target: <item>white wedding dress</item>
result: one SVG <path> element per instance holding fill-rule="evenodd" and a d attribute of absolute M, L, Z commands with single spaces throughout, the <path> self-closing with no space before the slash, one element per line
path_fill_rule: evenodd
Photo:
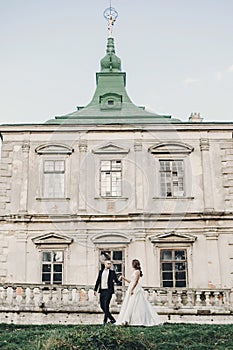
<path fill-rule="evenodd" d="M 163 323 L 160 317 L 157 313 L 154 308 L 145 297 L 145 293 L 142 287 L 140 281 L 140 277 L 138 283 L 135 288 L 133 295 L 129 294 L 134 283 L 136 276 L 136 270 L 132 273 L 132 278 L 128 288 L 124 299 L 122 305 L 116 324 L 119 325 L 145 326 L 152 326 L 157 325 Z"/>

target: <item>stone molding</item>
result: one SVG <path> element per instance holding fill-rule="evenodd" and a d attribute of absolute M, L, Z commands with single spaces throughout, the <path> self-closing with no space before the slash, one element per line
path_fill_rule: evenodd
<path fill-rule="evenodd" d="M 189 234 L 189 235 L 179 233 L 172 231 L 171 232 L 159 234 L 154 236 L 150 237 L 150 239 L 152 243 L 171 243 L 175 244 L 175 243 L 179 244 L 180 243 L 193 243 L 196 241 L 197 237 Z"/>
<path fill-rule="evenodd" d="M 36 147 L 35 152 L 38 154 L 72 154 L 74 150 L 70 146 L 63 144 L 54 143 L 51 143 L 47 144 L 43 144 Z"/>
<path fill-rule="evenodd" d="M 129 153 L 130 150 L 128 148 L 122 147 L 111 142 L 99 147 L 98 147 L 92 150 L 93 153 L 96 154 L 125 154 Z"/>
<path fill-rule="evenodd" d="M 135 152 L 139 152 L 142 151 L 142 142 L 140 141 L 135 141 L 134 146 L 134 150 Z"/>
<path fill-rule="evenodd" d="M 46 245 L 59 245 L 57 244 L 64 245 L 70 245 L 73 241 L 73 239 L 67 236 L 51 232 L 51 233 L 44 234 L 33 238 L 32 239 L 35 245 L 39 246 Z"/>
<path fill-rule="evenodd" d="M 205 138 L 201 138 L 200 141 L 200 150 L 203 151 L 209 151 L 209 147 L 210 147 L 209 143 L 209 139 Z"/>
<path fill-rule="evenodd" d="M 86 140 L 82 140 L 81 142 L 80 140 L 79 146 L 79 150 L 82 154 L 83 153 L 87 152 L 88 146 L 87 145 L 87 141 Z"/>
<path fill-rule="evenodd" d="M 150 147 L 150 148 L 147 150 L 153 154 L 158 155 L 187 155 L 191 153 L 194 149 L 193 147 L 187 144 L 182 142 L 172 141 L 167 141 L 165 142 L 161 142 Z"/>
<path fill-rule="evenodd" d="M 127 235 L 122 233 L 112 232 L 108 232 L 104 233 L 99 233 L 93 236 L 91 239 L 94 244 L 109 244 L 107 245 L 116 244 L 129 244 L 132 240 L 132 238 Z"/>

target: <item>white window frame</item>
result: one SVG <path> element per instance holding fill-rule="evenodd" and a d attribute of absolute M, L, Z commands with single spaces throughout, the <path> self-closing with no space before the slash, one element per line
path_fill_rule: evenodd
<path fill-rule="evenodd" d="M 46 144 L 36 147 L 35 151 L 38 155 L 39 169 L 38 179 L 39 183 L 38 182 L 37 200 L 59 200 L 70 199 L 70 178 L 71 174 L 70 165 L 71 160 L 70 156 L 73 154 L 73 150 L 70 146 L 63 144 L 52 143 L 50 144 Z M 45 196 L 44 191 L 44 161 L 64 161 L 64 195 L 57 197 L 51 197 Z"/>
<path fill-rule="evenodd" d="M 122 159 L 102 159 L 100 160 L 99 177 L 100 175 L 99 182 L 99 191 L 100 197 L 105 198 L 117 198 L 122 197 L 122 173 L 123 175 Z M 114 193 L 113 189 L 113 185 L 114 181 L 113 174 L 117 174 L 118 172 L 120 175 L 120 189 L 119 193 L 113 194 Z M 104 194 L 103 191 L 104 184 L 103 183 L 103 177 L 104 173 L 109 173 L 109 184 L 110 188 L 109 190 L 109 194 Z M 103 163 L 106 162 L 110 162 L 110 166 L 109 170 L 104 170 L 103 167 Z M 120 166 L 119 171 L 116 167 L 116 169 L 113 169 L 113 162 L 120 162 Z"/>
<path fill-rule="evenodd" d="M 70 176 L 70 160 L 69 156 L 54 156 L 51 155 L 47 156 L 41 156 L 39 166 L 39 191 L 37 199 L 44 200 L 61 200 L 70 199 L 70 180 L 69 182 Z M 63 196 L 48 196 L 44 191 L 44 165 L 46 161 L 63 161 L 64 163 L 64 191 Z"/>
<path fill-rule="evenodd" d="M 152 146 L 149 148 L 149 152 L 153 155 L 155 160 L 153 168 L 154 168 L 154 176 L 155 182 L 153 199 L 173 200 L 174 199 L 191 199 L 195 198 L 191 195 L 192 191 L 192 172 L 190 160 L 190 156 L 194 149 L 192 146 L 176 140 L 169 140 L 171 141 L 162 142 Z M 184 192 L 182 196 L 166 196 L 162 195 L 161 182 L 160 161 L 183 161 L 183 179 L 184 177 L 183 186 L 183 190 Z"/>
<path fill-rule="evenodd" d="M 43 249 L 41 252 L 41 280 L 42 284 L 51 285 L 55 284 L 58 285 L 62 285 L 64 280 L 64 257 L 65 253 L 64 250 L 60 249 L 50 248 L 52 249 Z M 62 275 L 62 278 L 60 283 L 54 283 L 54 275 L 56 272 L 54 269 L 55 265 L 61 265 L 62 267 L 62 271 L 57 273 Z M 61 253 L 62 255 L 62 261 L 53 261 L 53 254 L 55 254 L 56 253 Z M 47 261 L 43 259 L 44 253 L 50 253 L 52 257 L 52 259 Z M 43 281 L 43 274 L 50 274 L 50 282 L 48 283 L 45 282 L 47 281 Z M 51 271 L 49 272 L 45 272 L 42 267 L 46 265 L 50 265 L 51 267 Z"/>
<path fill-rule="evenodd" d="M 171 198 L 178 197 L 182 198 L 185 197 L 186 192 L 185 171 L 185 164 L 184 159 L 159 159 L 159 163 L 160 183 L 160 187 L 159 185 L 160 191 L 160 196 L 164 198 Z M 177 175 L 177 180 L 175 181 L 174 177 L 174 173 L 173 164 L 175 164 L 175 162 L 181 162 L 182 166 L 183 173 L 182 174 L 182 188 L 183 194 L 177 194 L 176 195 L 174 185 L 176 181 L 178 183 L 178 187 L 180 187 L 179 177 Z M 166 180 L 167 174 L 169 175 L 170 179 L 169 186 L 170 184 L 171 191 L 171 195 L 166 195 L 163 191 L 162 187 L 164 186 L 164 191 L 168 193 L 167 187 L 166 184 L 167 184 Z M 162 169 L 162 162 L 166 162 L 170 165 L 168 170 L 167 171 Z M 162 174 L 164 174 L 164 183 L 162 183 Z M 178 168 L 176 172 L 178 173 Z M 178 191 L 179 193 L 179 188 Z"/>
<path fill-rule="evenodd" d="M 173 247 L 175 248 L 169 247 L 165 247 L 167 248 L 161 248 L 160 251 L 160 276 L 161 286 L 164 288 L 187 288 L 188 282 L 188 262 L 187 257 L 188 251 L 187 253 L 187 248 L 182 248 Z M 180 279 L 176 279 L 176 273 L 180 271 L 176 271 L 176 264 L 185 264 L 185 269 L 179 272 L 185 272 L 185 286 L 176 286 L 176 282 L 180 281 L 178 280 Z M 181 251 L 185 252 L 185 259 L 179 260 L 174 258 L 175 252 L 179 252 L 177 251 Z M 162 256 L 164 251 L 171 251 L 172 253 L 172 259 L 162 259 Z M 172 264 L 172 270 L 163 270 L 162 264 Z M 172 275 L 172 279 L 170 280 L 166 280 L 163 275 L 163 274 L 167 273 L 171 273 Z M 172 286 L 168 286 L 164 285 L 164 281 L 170 281 L 174 284 Z"/>
<path fill-rule="evenodd" d="M 49 198 L 53 199 L 60 198 L 65 198 L 66 196 L 66 163 L 65 159 L 62 159 L 59 158 L 55 159 L 44 159 L 43 161 L 42 190 L 42 197 L 45 198 Z M 55 192 L 56 180 L 56 175 L 60 175 L 61 179 L 61 185 L 60 194 Z M 47 163 L 53 163 L 53 170 L 48 170 L 50 169 L 46 167 Z M 63 165 L 62 169 L 56 169 L 56 165 L 58 165 L 58 163 L 64 164 Z M 51 182 L 53 185 L 51 188 L 53 189 L 53 193 L 51 195 L 48 191 L 50 188 Z M 47 186 L 46 182 L 48 182 Z"/>
<path fill-rule="evenodd" d="M 122 274 L 123 275 L 125 275 L 125 261 L 126 251 L 126 247 L 114 247 L 110 246 L 108 247 L 99 247 L 98 250 L 99 258 L 99 269 L 103 268 L 104 264 L 104 259 L 108 259 L 112 262 L 112 266 L 113 270 L 115 270 L 118 277 Z M 114 255 L 113 253 L 119 251 L 123 252 L 122 253 L 122 260 L 114 260 Z M 114 269 L 114 265 L 121 264 L 122 266 L 122 271 L 118 272 Z M 101 256 L 101 252 L 104 252 L 102 251 L 106 252 L 106 256 L 104 257 Z M 125 283 L 122 279 L 121 284 L 124 288 L 125 284 Z M 107 253 L 110 252 L 110 254 Z"/>
<path fill-rule="evenodd" d="M 62 251 L 63 253 L 63 269 L 62 284 L 66 284 L 69 280 L 70 272 L 70 246 L 73 242 L 73 238 L 64 235 L 59 233 L 54 232 L 50 232 L 42 235 L 35 236 L 32 240 L 39 252 L 38 261 L 38 276 L 37 276 L 39 283 L 41 283 L 42 277 L 42 252 L 55 251 Z"/>
<path fill-rule="evenodd" d="M 172 289 L 181 288 L 185 289 L 189 288 L 193 286 L 193 247 L 194 243 L 198 238 L 192 234 L 188 233 L 183 233 L 171 231 L 172 232 L 163 233 L 150 237 L 150 240 L 154 246 L 155 264 L 155 274 L 154 276 L 157 282 L 156 283 L 162 288 L 164 288 L 163 286 L 161 266 L 161 250 L 186 250 L 186 259 L 187 265 L 186 272 L 187 270 L 186 283 L 187 283 L 186 287 L 172 287 Z"/>
<path fill-rule="evenodd" d="M 130 150 L 126 148 L 111 142 L 110 142 L 91 150 L 95 156 L 95 199 L 109 200 L 116 199 L 122 200 L 126 200 L 129 198 L 125 197 L 126 189 L 124 184 L 125 176 L 124 171 L 125 173 L 125 168 L 124 159 L 128 154 Z M 121 161 L 121 196 L 101 196 L 101 161 L 117 161 Z"/>

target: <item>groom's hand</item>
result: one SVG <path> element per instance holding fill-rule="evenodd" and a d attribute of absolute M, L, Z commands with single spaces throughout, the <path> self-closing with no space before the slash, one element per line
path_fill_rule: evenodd
<path fill-rule="evenodd" d="M 95 292 L 94 290 L 94 296 L 98 295 L 97 294 L 96 290 Z"/>

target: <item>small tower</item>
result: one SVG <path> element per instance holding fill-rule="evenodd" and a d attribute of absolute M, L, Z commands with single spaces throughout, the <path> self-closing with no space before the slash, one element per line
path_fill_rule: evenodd
<path fill-rule="evenodd" d="M 50 124 L 56 123 L 63 124 L 90 124 L 94 125 L 109 124 L 151 124 L 160 122 L 169 123 L 180 121 L 165 115 L 160 115 L 146 111 L 145 108 L 136 106 L 131 100 L 126 91 L 126 73 L 121 70 L 121 60 L 116 54 L 114 40 L 112 34 L 114 25 L 118 16 L 118 12 L 112 7 L 110 1 L 110 7 L 105 10 L 103 14 L 108 24 L 108 33 L 106 55 L 100 60 L 100 72 L 96 72 L 96 88 L 93 96 L 90 102 L 84 107 L 77 107 L 77 110 L 71 113 L 61 116 L 57 116 L 53 119 L 46 122 Z"/>

